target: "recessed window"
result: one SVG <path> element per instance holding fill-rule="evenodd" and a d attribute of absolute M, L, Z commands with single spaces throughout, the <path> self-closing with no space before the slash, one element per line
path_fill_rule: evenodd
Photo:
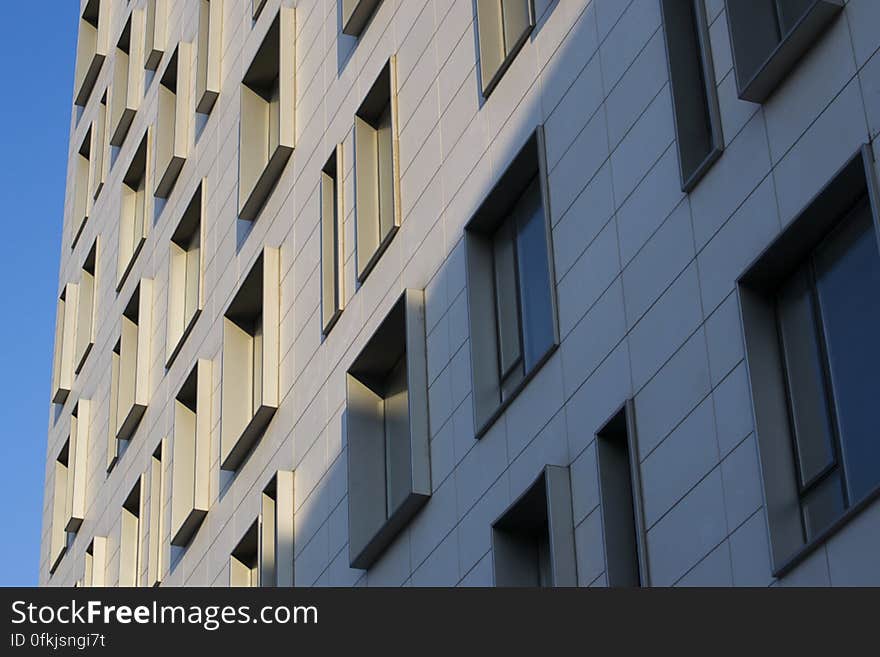
<path fill-rule="evenodd" d="M 212 365 L 210 360 L 200 359 L 183 384 L 174 401 L 174 423 L 172 465 L 171 511 L 171 545 L 181 547 L 188 545 L 207 514 L 209 507 L 212 421 L 211 413 L 212 399 Z"/>
<path fill-rule="evenodd" d="M 260 515 L 249 527 L 232 553 L 230 559 L 230 587 L 292 587 L 294 583 L 293 512 L 293 472 L 279 471 L 262 493 Z"/>
<path fill-rule="evenodd" d="M 98 106 L 96 116 L 92 126 L 91 163 L 90 182 L 89 187 L 93 200 L 97 199 L 104 186 L 109 171 L 109 160 L 107 138 L 107 102 L 108 92 L 105 91 Z"/>
<path fill-rule="evenodd" d="M 74 376 L 78 287 L 76 283 L 68 283 L 63 289 L 56 306 L 56 323 L 53 364 L 52 403 L 63 404 L 66 400 L 72 387 Z"/>
<path fill-rule="evenodd" d="M 492 526 L 492 549 L 495 585 L 501 587 L 519 586 L 530 587 L 568 587 L 577 586 L 576 560 L 569 469 L 565 467 L 547 465 L 537 479 Z"/>
<path fill-rule="evenodd" d="M 475 415 L 478 436 L 483 434 L 558 345 L 554 275 L 552 267 L 543 138 L 540 128 L 524 146 L 466 227 L 466 244 L 469 312 Z"/>
<path fill-rule="evenodd" d="M 84 572 L 82 585 L 86 587 L 105 587 L 106 553 L 106 537 L 99 536 L 95 536 L 86 549 L 84 560 Z"/>
<path fill-rule="evenodd" d="M 342 32 L 347 35 L 358 37 L 362 32 L 381 3 L 381 0 L 341 0 L 342 4 Z"/>
<path fill-rule="evenodd" d="M 150 369 L 151 362 L 152 302 L 153 281 L 149 279 L 142 279 L 126 307 L 121 320 L 121 335 L 114 351 L 118 354 L 118 365 L 115 381 L 110 382 L 115 386 L 116 406 L 116 439 L 121 440 L 130 440 L 147 407 L 149 397 Z"/>
<path fill-rule="evenodd" d="M 666 46 L 674 111 L 682 188 L 686 192 L 691 191 L 719 157 L 723 149 L 720 115 L 708 27 L 704 0 L 663 0 L 662 7 Z"/>
<path fill-rule="evenodd" d="M 876 180 L 870 148 L 866 146 L 803 211 L 740 280 L 740 296 L 760 455 L 762 463 L 772 550 L 777 570 L 783 570 L 809 546 L 816 545 L 850 515 L 880 492 L 880 450 L 872 410 L 880 380 L 880 351 L 876 339 L 880 326 L 880 260 Z"/>
<path fill-rule="evenodd" d="M 156 155 L 157 177 L 155 196 L 167 199 L 187 158 L 190 143 L 191 109 L 189 105 L 189 77 L 191 53 L 191 45 L 187 43 L 180 43 L 174 52 L 163 74 L 159 84 L 156 138 Z"/>
<path fill-rule="evenodd" d="M 281 7 L 244 76 L 241 87 L 239 170 L 239 218 L 251 221 L 255 220 L 278 180 L 294 148 L 295 90 L 295 35 L 294 8 Z"/>
<path fill-rule="evenodd" d="M 347 371 L 346 427 L 348 450 L 350 562 L 353 568 L 369 568 L 431 496 L 424 305 L 424 294 L 420 291 L 406 290 Z"/>
<path fill-rule="evenodd" d="M 611 587 L 636 587 L 649 585 L 639 463 L 635 457 L 638 453 L 636 441 L 634 404 L 630 401 L 596 433 L 596 443 L 602 525 L 605 551 L 607 584 Z"/>
<path fill-rule="evenodd" d="M 148 191 L 150 165 L 151 161 L 150 147 L 153 129 L 149 127 L 135 154 L 123 179 L 119 232 L 119 243 L 117 267 L 117 292 L 121 289 L 148 235 L 152 205 L 150 200 L 152 196 Z"/>
<path fill-rule="evenodd" d="M 120 371 L 119 373 L 121 341 L 118 341 L 111 352 L 111 380 L 109 400 L 106 464 L 106 469 L 108 473 L 112 470 L 122 453 L 127 442 L 117 439 L 117 428 L 119 383 Z"/>
<path fill-rule="evenodd" d="M 342 146 L 337 146 L 333 154 L 322 169 L 320 190 L 321 226 L 321 269 L 322 291 L 322 330 L 326 336 L 341 314 L 343 300 L 342 295 L 343 286 L 342 243 L 343 238 L 342 227 L 342 188 L 340 184 Z"/>
<path fill-rule="evenodd" d="M 280 250 L 267 247 L 256 261 L 224 315 L 223 335 L 221 442 L 221 469 L 236 470 L 262 435 L 279 406 Z"/>
<path fill-rule="evenodd" d="M 147 586 L 157 586 L 161 583 L 163 572 L 163 542 L 165 507 L 165 478 L 163 460 L 165 448 L 163 439 L 154 451 L 150 460 L 149 477 L 148 551 L 147 562 Z"/>
<path fill-rule="evenodd" d="M 264 7 L 266 3 L 266 0 L 252 0 L 251 4 L 252 6 L 252 17 L 254 21 L 258 18 Z"/>
<path fill-rule="evenodd" d="M 98 239 L 96 238 L 82 266 L 78 288 L 78 301 L 75 348 L 75 371 L 79 373 L 94 344 L 96 329 L 96 286 L 98 243 Z"/>
<path fill-rule="evenodd" d="M 480 73 L 483 95 L 487 97 L 497 84 L 533 30 L 535 22 L 533 0 L 476 0 L 477 24 L 480 60 Z"/>
<path fill-rule="evenodd" d="M 141 564 L 141 540 L 142 492 L 142 477 L 139 477 L 122 505 L 119 551 L 119 576 L 118 587 L 134 587 L 139 585 L 139 579 Z"/>
<path fill-rule="evenodd" d="M 91 159 L 93 127 L 89 128 L 80 147 L 74 156 L 73 173 L 73 209 L 72 224 L 73 238 L 71 242 L 71 248 L 75 247 L 88 219 L 92 205 L 92 199 L 89 193 L 89 186 L 91 166 L 90 157 Z"/>
<path fill-rule="evenodd" d="M 67 491 L 65 501 L 65 532 L 76 533 L 79 529 L 85 516 L 87 474 L 87 461 L 89 445 L 89 432 L 91 420 L 90 409 L 90 401 L 86 399 L 79 399 L 71 414 L 70 423 L 70 431 L 68 441 L 68 456 Z"/>
<path fill-rule="evenodd" d="M 398 156 L 395 60 L 392 56 L 383 68 L 356 114 L 354 130 L 355 144 L 356 237 L 357 279 L 363 282 L 391 241 L 400 226 L 398 167 Z"/>
<path fill-rule="evenodd" d="M 52 520 L 50 540 L 49 567 L 50 574 L 55 571 L 67 550 L 70 538 L 66 528 L 67 524 L 67 502 L 69 470 L 69 438 L 62 447 L 54 462 L 54 476 L 52 510 Z"/>
<path fill-rule="evenodd" d="M 165 49 L 168 37 L 168 11 L 167 0 L 147 0 L 145 7 L 144 26 L 144 68 L 155 71 L 158 67 Z"/>
<path fill-rule="evenodd" d="M 196 78 L 196 112 L 203 114 L 210 113 L 219 95 L 222 75 L 221 67 L 222 47 L 222 24 L 223 14 L 222 0 L 199 0 L 199 11 Z"/>
<path fill-rule="evenodd" d="M 792 70 L 844 6 L 844 0 L 754 0 L 747 2 L 736 0 L 725 0 L 738 89 L 740 99 L 761 103 L 765 101 Z"/>
<path fill-rule="evenodd" d="M 76 91 L 75 104 L 79 106 L 85 106 L 93 89 L 102 65 L 107 55 L 107 28 L 106 9 L 107 1 L 89 0 L 85 6 L 79 22 L 79 31 L 75 72 L 75 85 Z"/>
<path fill-rule="evenodd" d="M 203 308 L 204 284 L 203 280 L 204 236 L 202 219 L 206 204 L 206 180 L 203 180 L 193 196 L 171 238 L 168 297 L 167 336 L 166 367 L 169 367 L 195 323 Z"/>
<path fill-rule="evenodd" d="M 128 18 L 115 50 L 110 110 L 111 118 L 111 132 L 110 145 L 120 147 L 124 141 L 137 111 L 142 93 L 140 81 L 141 77 L 137 72 L 131 70 L 133 65 L 131 61 L 132 49 L 132 17 Z"/>

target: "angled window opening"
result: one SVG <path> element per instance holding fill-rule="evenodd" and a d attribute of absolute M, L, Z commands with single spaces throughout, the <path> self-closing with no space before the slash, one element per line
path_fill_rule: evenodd
<path fill-rule="evenodd" d="M 399 163 L 397 130 L 396 73 L 395 57 L 391 57 L 383 68 L 357 112 L 354 121 L 355 151 L 355 182 L 356 244 L 357 280 L 362 283 L 384 253 L 400 226 L 400 214 L 398 168 Z"/>
<path fill-rule="evenodd" d="M 483 96 L 488 97 L 508 68 L 528 38 L 535 26 L 535 14 L 533 0 L 476 0 L 477 18 L 476 24 L 479 44 L 480 66 L 480 74 Z"/>
<path fill-rule="evenodd" d="M 123 587 L 135 587 L 139 585 L 139 578 L 141 566 L 141 543 L 142 492 L 143 480 L 140 476 L 124 501 L 121 512 L 121 522 L 119 552 L 119 579 L 118 586 Z"/>
<path fill-rule="evenodd" d="M 279 405 L 280 253 L 278 249 L 267 247 L 256 261 L 224 315 L 223 332 L 221 443 L 221 469 L 236 471 L 263 434 Z"/>
<path fill-rule="evenodd" d="M 150 460 L 149 477 L 148 551 L 147 560 L 147 586 L 158 586 L 161 582 L 164 568 L 163 551 L 163 542 L 165 507 L 165 472 L 163 462 L 165 450 L 165 443 L 164 438 L 154 451 Z"/>
<path fill-rule="evenodd" d="M 347 35 L 357 37 L 361 35 L 381 3 L 381 0 L 341 0 L 342 4 L 342 32 Z"/>
<path fill-rule="evenodd" d="M 539 128 L 520 151 L 468 224 L 465 231 L 469 314 L 474 385 L 474 409 L 478 438 L 485 432 L 552 354 L 559 343 L 549 217 L 549 203 L 546 185 L 543 133 Z"/>
<path fill-rule="evenodd" d="M 875 168 L 869 146 L 863 147 L 739 279 L 740 302 L 775 574 L 782 575 L 880 494 L 880 455 L 871 410 L 879 383 L 880 354 L 875 337 L 880 327 L 880 218 Z"/>
<path fill-rule="evenodd" d="M 148 234 L 151 221 L 150 216 L 152 211 L 151 196 L 148 192 L 149 184 L 149 174 L 152 156 L 151 154 L 152 128 L 148 129 L 135 153 L 123 179 L 117 269 L 117 292 L 121 289 L 141 250 Z"/>
<path fill-rule="evenodd" d="M 203 308 L 204 290 L 204 243 L 203 218 L 207 203 L 206 190 L 207 182 L 204 178 L 193 196 L 171 238 L 170 249 L 167 332 L 166 367 L 170 366 L 196 322 Z"/>
<path fill-rule="evenodd" d="M 91 213 L 92 203 L 92 198 L 89 193 L 89 188 L 91 165 L 91 158 L 94 126 L 90 126 L 79 149 L 74 156 L 73 173 L 73 212 L 72 221 L 73 237 L 71 241 L 71 248 L 75 247 Z"/>
<path fill-rule="evenodd" d="M 116 416 L 116 439 L 121 440 L 131 440 L 147 407 L 149 395 L 150 351 L 152 315 L 152 298 L 153 282 L 149 279 L 142 279 L 126 307 L 121 320 L 121 333 L 118 345 L 118 362 L 115 393 L 117 401 Z"/>
<path fill-rule="evenodd" d="M 147 0 L 145 7 L 144 26 L 144 69 L 157 71 L 165 50 L 168 37 L 168 9 L 167 0 Z"/>
<path fill-rule="evenodd" d="M 94 345 L 96 330 L 96 292 L 98 244 L 98 239 L 96 238 L 81 268 L 78 290 L 78 306 L 76 328 L 75 353 L 75 372 L 79 373 Z"/>
<path fill-rule="evenodd" d="M 723 152 L 723 139 L 708 24 L 704 0 L 663 0 L 662 5 L 664 31 L 673 103 L 682 190 L 689 193 Z"/>
<path fill-rule="evenodd" d="M 133 51 L 132 32 L 132 17 L 130 16 L 123 29 L 115 50 L 110 110 L 111 118 L 110 146 L 121 147 L 127 135 L 138 108 L 142 92 L 140 81 L 141 77 L 137 71 L 132 70 L 132 59 L 137 53 Z"/>
<path fill-rule="evenodd" d="M 293 510 L 293 472 L 279 471 L 263 491 L 261 498 L 261 510 L 259 516 L 251 525 L 231 554 L 230 563 L 230 587 L 292 587 L 294 583 Z"/>
<path fill-rule="evenodd" d="M 75 71 L 75 106 L 86 106 L 104 61 L 108 55 L 106 7 L 108 0 L 88 0 L 79 21 L 79 30 Z"/>
<path fill-rule="evenodd" d="M 429 446 L 424 304 L 423 291 L 406 290 L 347 371 L 346 429 L 348 446 L 350 563 L 353 568 L 369 568 L 428 500 L 431 493 Z"/>
<path fill-rule="evenodd" d="M 69 473 L 69 447 L 70 443 L 69 438 L 64 444 L 55 459 L 54 464 L 54 474 L 51 533 L 50 537 L 49 570 L 50 574 L 54 573 L 68 549 L 70 537 L 66 529 L 67 523 L 67 496 L 69 485 L 68 481 Z"/>
<path fill-rule="evenodd" d="M 172 449 L 171 516 L 171 546 L 187 547 L 208 513 L 210 492 L 212 375 L 212 364 L 210 360 L 200 359 L 185 381 L 175 398 L 174 405 L 174 428 Z"/>
<path fill-rule="evenodd" d="M 844 6 L 844 0 L 753 0 L 747 3 L 736 0 L 726 0 L 725 4 L 739 95 L 741 99 L 759 103 L 764 102 L 794 69 L 813 44 L 828 27 Z"/>
<path fill-rule="evenodd" d="M 222 29 L 223 11 L 222 0 L 199 0 L 199 12 L 197 40 L 196 93 L 196 112 L 202 114 L 210 114 L 219 95 L 222 75 L 221 65 L 222 51 Z"/>
<path fill-rule="evenodd" d="M 294 8 L 281 7 L 245 74 L 241 86 L 239 170 L 239 215 L 242 220 L 255 221 L 270 195 L 294 149 L 295 133 L 295 34 Z"/>
<path fill-rule="evenodd" d="M 640 469 L 637 457 L 638 453 L 634 406 L 631 399 L 596 433 L 596 442 L 600 499 L 607 582 L 609 587 L 629 587 L 650 586 L 645 535 Z"/>
<path fill-rule="evenodd" d="M 87 465 L 89 442 L 89 432 L 91 419 L 90 410 L 90 400 L 80 399 L 74 408 L 70 420 L 70 428 L 67 451 L 67 491 L 65 497 L 65 531 L 71 534 L 75 534 L 81 526 L 85 515 L 87 478 L 88 474 Z"/>
<path fill-rule="evenodd" d="M 577 575 L 569 468 L 547 465 L 532 485 L 492 525 L 491 537 L 495 586 L 502 587 L 577 587 Z"/>
<path fill-rule="evenodd" d="M 56 324 L 53 361 L 52 403 L 62 404 L 66 401 L 72 387 L 74 376 L 75 364 L 76 327 L 78 303 L 78 285 L 74 283 L 68 283 L 63 289 L 57 303 L 56 310 Z"/>
<path fill-rule="evenodd" d="M 179 176 L 188 155 L 191 137 L 191 121 L 189 101 L 189 77 L 191 53 L 191 44 L 183 42 L 179 44 L 172 55 L 160 80 L 158 95 L 157 126 L 156 131 L 156 154 L 157 178 L 155 196 L 165 199 L 169 196 Z"/>
<path fill-rule="evenodd" d="M 91 130 L 92 134 L 91 153 L 91 165 L 89 177 L 89 188 L 92 200 L 97 200 L 105 184 L 109 169 L 109 158 L 107 138 L 107 103 L 108 93 L 106 89 L 101 98 Z"/>
<path fill-rule="evenodd" d="M 340 183 L 342 170 L 341 166 L 342 146 L 338 145 L 322 170 L 320 190 L 321 226 L 321 286 L 322 332 L 326 336 L 338 320 L 343 308 L 343 270 L 342 187 Z"/>
<path fill-rule="evenodd" d="M 95 536 L 86 549 L 84 560 L 84 565 L 83 586 L 91 588 L 106 587 L 106 537 L 99 536 Z"/>

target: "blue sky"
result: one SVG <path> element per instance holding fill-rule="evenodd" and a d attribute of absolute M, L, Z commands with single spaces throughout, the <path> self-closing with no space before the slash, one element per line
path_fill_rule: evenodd
<path fill-rule="evenodd" d="M 0 106 L 0 203 L 4 222 L 0 242 L 0 343 L 0 446 L 4 466 L 0 482 L 0 536 L 0 586 L 37 585 L 46 439 L 50 408 L 49 403 L 54 316 L 65 188 L 67 143 L 70 124 L 78 1 L 72 0 L 4 3 L 4 15 L 0 25 L 0 72 L 3 82 Z"/>

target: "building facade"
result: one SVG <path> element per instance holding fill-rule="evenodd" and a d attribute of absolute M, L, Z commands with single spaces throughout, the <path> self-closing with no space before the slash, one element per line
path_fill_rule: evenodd
<path fill-rule="evenodd" d="M 567 585 L 594 586 L 880 584 L 880 439 L 868 415 L 880 389 L 880 180 L 875 163 L 880 125 L 880 5 L 874 0 L 504 0 L 81 0 L 49 427 L 40 583 L 55 586 Z"/>

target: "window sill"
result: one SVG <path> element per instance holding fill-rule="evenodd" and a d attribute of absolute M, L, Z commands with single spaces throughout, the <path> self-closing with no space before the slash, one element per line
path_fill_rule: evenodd
<path fill-rule="evenodd" d="M 535 25 L 531 25 L 522 35 L 511 49 L 500 65 L 498 69 L 488 81 L 484 81 L 482 93 L 484 99 L 488 99 L 493 90 L 499 83 L 501 79 L 510 67 L 524 45 L 534 30 Z"/>
<path fill-rule="evenodd" d="M 520 382 L 508 396 L 500 402 L 495 411 L 490 414 L 488 418 L 475 432 L 475 439 L 479 440 L 490 430 L 495 423 L 549 360 L 559 347 L 558 343 L 554 343 L 532 369 Z"/>
<path fill-rule="evenodd" d="M 166 370 L 170 368 L 194 326 L 201 313 L 201 309 L 196 309 L 191 318 L 188 322 L 169 355 L 167 357 L 165 365 Z"/>
<path fill-rule="evenodd" d="M 253 186 L 243 198 L 239 212 L 239 218 L 243 220 L 255 221 L 281 176 L 282 172 L 295 149 L 291 146 L 280 145 L 276 147 Z"/>
<path fill-rule="evenodd" d="M 805 544 L 790 558 L 774 569 L 773 573 L 774 577 L 779 578 L 783 577 L 792 571 L 809 556 L 829 540 L 865 510 L 880 498 L 880 484 L 875 489 L 860 501 L 849 508 L 835 521 L 826 529 L 814 538 Z"/>

